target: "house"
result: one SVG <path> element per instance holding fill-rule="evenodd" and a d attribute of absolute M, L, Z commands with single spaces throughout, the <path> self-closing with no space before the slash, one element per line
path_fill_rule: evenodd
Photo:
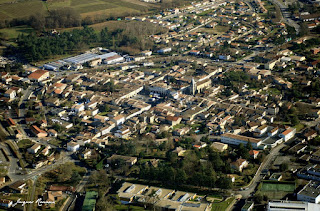
<path fill-rule="evenodd" d="M 259 151 L 255 150 L 250 150 L 249 153 L 252 158 L 255 159 L 258 157 L 259 153 Z"/>
<path fill-rule="evenodd" d="M 41 152 L 43 155 L 47 156 L 48 155 L 51 148 L 49 145 L 45 147 Z"/>
<path fill-rule="evenodd" d="M 30 128 L 33 133 L 39 138 L 42 138 L 47 136 L 48 135 L 45 131 L 41 129 L 37 126 L 36 125 L 32 125 Z"/>
<path fill-rule="evenodd" d="M 162 54 L 168 53 L 172 51 L 172 48 L 168 47 L 167 48 L 163 48 L 157 51 L 157 53 Z"/>
<path fill-rule="evenodd" d="M 11 126 L 15 126 L 16 124 L 12 118 L 8 118 L 7 121 L 10 127 Z"/>
<path fill-rule="evenodd" d="M 5 177 L 3 176 L 1 177 L 0 178 L 0 186 L 2 186 L 6 181 Z"/>
<path fill-rule="evenodd" d="M 147 56 L 148 57 L 152 55 L 152 51 L 145 50 L 147 51 L 142 51 L 141 54 L 143 56 Z"/>
<path fill-rule="evenodd" d="M 137 161 L 138 160 L 137 157 L 124 156 L 120 155 L 113 154 L 111 157 L 107 158 L 107 163 L 110 164 L 117 162 L 119 161 L 117 160 L 123 160 L 126 164 L 127 166 L 131 166 L 135 164 Z"/>
<path fill-rule="evenodd" d="M 185 150 L 181 147 L 176 147 L 176 149 L 172 151 L 174 153 L 178 155 L 179 156 L 183 156 L 186 151 L 187 150 Z"/>
<path fill-rule="evenodd" d="M 49 135 L 55 137 L 57 137 L 58 133 L 58 132 L 53 129 L 49 129 L 48 132 Z"/>
<path fill-rule="evenodd" d="M 296 132 L 296 128 L 289 128 L 287 129 L 283 132 L 280 134 L 279 133 L 279 137 L 283 138 L 283 139 L 285 142 L 292 138 L 292 136 L 293 138 Z"/>
<path fill-rule="evenodd" d="M 175 116 L 168 116 L 167 115 L 166 120 L 172 127 L 180 123 L 182 119 L 181 117 Z"/>
<path fill-rule="evenodd" d="M 234 162 L 231 163 L 231 168 L 232 168 L 240 172 L 242 172 L 242 170 L 248 166 L 248 162 L 244 159 L 238 158 L 240 159 L 238 159 Z"/>
<path fill-rule="evenodd" d="M 110 119 L 110 120 L 116 124 L 117 125 L 123 124 L 125 120 L 125 116 L 121 114 L 119 115 L 118 115 Z"/>
<path fill-rule="evenodd" d="M 18 181 L 8 186 L 9 190 L 9 192 L 14 193 L 23 193 L 25 192 L 26 182 L 24 181 Z"/>
<path fill-rule="evenodd" d="M 230 178 L 232 183 L 236 182 L 235 181 L 236 175 L 234 174 L 227 174 L 227 177 Z"/>
<path fill-rule="evenodd" d="M 9 207 L 10 209 L 13 204 L 13 201 L 11 200 L 4 199 L 0 199 L 0 206 L 8 209 Z"/>
<path fill-rule="evenodd" d="M 122 127 L 121 129 L 117 130 L 115 134 L 114 134 L 116 137 L 125 139 L 129 138 L 129 137 L 131 133 L 130 129 L 127 127 Z"/>
<path fill-rule="evenodd" d="M 190 131 L 190 128 L 189 127 L 185 127 L 183 128 L 177 129 L 173 131 L 173 134 L 177 136 L 182 136 L 186 134 Z"/>
<path fill-rule="evenodd" d="M 12 89 L 8 89 L 4 94 L 4 96 L 10 99 L 14 99 L 15 98 L 17 94 L 15 90 Z"/>
<path fill-rule="evenodd" d="M 63 199 L 63 192 L 61 191 L 47 191 L 43 196 L 44 201 L 53 202 L 51 203 L 45 204 L 50 207 L 54 207 L 56 202 L 61 201 L 59 200 Z"/>
<path fill-rule="evenodd" d="M 39 82 L 43 81 L 48 78 L 49 78 L 49 71 L 43 70 L 36 70 L 35 72 L 31 73 L 28 77 L 28 79 L 32 81 Z"/>
<path fill-rule="evenodd" d="M 213 142 L 211 146 L 211 147 L 220 152 L 222 152 L 226 150 L 227 150 L 228 146 L 228 144 L 226 144 L 218 142 Z"/>
<path fill-rule="evenodd" d="M 32 147 L 28 148 L 28 150 L 27 151 L 32 154 L 36 154 L 41 147 L 41 145 L 37 143 L 38 144 L 34 144 Z"/>
<path fill-rule="evenodd" d="M 194 144 L 193 147 L 197 149 L 201 149 L 206 147 L 208 145 L 204 142 L 199 142 L 201 143 Z"/>
<path fill-rule="evenodd" d="M 47 164 L 48 162 L 48 160 L 41 160 L 43 161 L 38 161 L 32 164 L 33 168 L 37 169 Z"/>
<path fill-rule="evenodd" d="M 86 149 L 86 150 L 82 152 L 81 156 L 83 159 L 87 159 L 91 157 L 92 153 L 92 150 L 90 149 Z"/>
<path fill-rule="evenodd" d="M 80 146 L 79 144 L 73 141 L 69 142 L 67 144 L 67 150 L 73 152 L 75 152 L 79 150 Z"/>
<path fill-rule="evenodd" d="M 317 137 L 317 131 L 310 129 L 312 130 L 309 130 L 303 134 L 303 136 L 307 141 L 311 140 L 316 137 Z"/>

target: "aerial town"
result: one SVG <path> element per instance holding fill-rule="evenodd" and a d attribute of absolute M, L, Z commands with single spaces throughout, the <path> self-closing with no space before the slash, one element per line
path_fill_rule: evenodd
<path fill-rule="evenodd" d="M 320 210 L 320 0 L 299 1 L 293 0 L 205 0 L 196 1 L 143 14 L 124 16 L 110 21 L 128 28 L 119 30 L 113 28 L 103 29 L 97 38 L 87 25 L 77 31 L 61 31 L 57 28 L 42 34 L 20 35 L 16 38 L 17 44 L 7 47 L 0 59 L 0 210 L 81 210 L 85 211 L 102 210 L 212 211 L 229 210 L 239 211 L 262 210 Z M 60 55 L 51 57 L 40 56 L 41 39 L 75 39 L 80 36 L 87 44 L 69 42 L 72 52 L 58 54 L 48 46 L 46 55 Z M 140 30 L 138 39 L 132 39 L 121 30 Z M 142 0 L 137 3 L 156 6 L 164 2 L 160 0 Z M 94 41 L 108 36 L 108 43 L 99 41 L 100 47 Z M 37 49 L 32 48 L 29 38 L 34 40 Z M 2 45 L 12 41 L 0 38 Z M 14 47 L 24 53 L 12 53 Z M 146 24 L 150 28 L 143 29 L 141 24 Z M 138 43 L 145 47 L 133 47 Z"/>

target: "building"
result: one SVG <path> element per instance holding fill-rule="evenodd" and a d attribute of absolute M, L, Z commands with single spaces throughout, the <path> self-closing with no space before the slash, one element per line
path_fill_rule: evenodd
<path fill-rule="evenodd" d="M 119 160 L 123 160 L 126 164 L 126 165 L 130 166 L 134 165 L 137 161 L 138 160 L 137 157 L 133 157 L 127 156 L 117 155 L 115 154 L 111 156 L 112 157 L 107 158 L 107 163 L 110 164 L 118 161 Z"/>
<path fill-rule="evenodd" d="M 28 150 L 27 151 L 32 154 L 36 154 L 38 151 L 39 149 L 40 151 L 41 145 L 37 143 L 38 144 L 34 144 L 32 147 L 28 148 Z"/>
<path fill-rule="evenodd" d="M 36 70 L 35 72 L 31 73 L 28 77 L 29 80 L 36 82 L 40 82 L 46 80 L 48 77 L 49 79 L 49 71 L 43 70 Z"/>
<path fill-rule="evenodd" d="M 221 142 L 224 143 L 235 145 L 238 145 L 242 143 L 242 144 L 247 145 L 245 144 L 249 143 L 251 144 L 253 148 L 258 148 L 262 142 L 262 140 L 255 138 L 239 135 L 237 135 L 229 133 L 226 133 L 221 135 Z"/>
<path fill-rule="evenodd" d="M 316 163 L 316 165 L 308 166 L 304 168 L 297 172 L 297 176 L 300 178 L 306 179 L 308 180 L 312 180 L 320 182 L 320 165 L 319 167 Z"/>
<path fill-rule="evenodd" d="M 68 142 L 67 145 L 67 150 L 73 152 L 78 151 L 80 147 L 81 146 L 77 143 L 72 141 L 70 142 Z"/>
<path fill-rule="evenodd" d="M 318 204 L 304 202 L 298 201 L 269 201 L 268 204 L 267 209 L 265 210 L 270 211 L 280 211 L 278 210 L 285 211 L 294 211 L 292 210 L 307 211 L 320 210 L 320 205 Z"/>
<path fill-rule="evenodd" d="M 153 206 L 156 210 L 179 211 L 210 211 L 211 209 L 210 203 L 206 203 L 195 200 L 197 196 L 197 194 L 189 192 L 180 191 L 156 187 L 125 182 L 122 186 L 117 192 L 119 197 L 122 204 L 128 204 L 133 203 L 138 204 L 142 206 Z"/>
<path fill-rule="evenodd" d="M 125 119 L 125 116 L 121 114 L 119 115 L 118 115 L 110 119 L 110 120 L 116 124 L 116 125 L 120 125 L 120 124 L 124 123 Z"/>
<path fill-rule="evenodd" d="M 253 210 L 254 204 L 254 202 L 252 201 L 247 201 L 243 207 L 242 207 L 241 211 L 249 211 Z"/>
<path fill-rule="evenodd" d="M 16 91 L 12 89 L 8 89 L 4 94 L 4 96 L 10 99 L 14 99 L 16 96 Z"/>
<path fill-rule="evenodd" d="M 255 150 L 250 150 L 249 153 L 252 158 L 255 159 L 258 157 L 259 153 L 259 151 Z"/>
<path fill-rule="evenodd" d="M 116 137 L 125 139 L 129 138 L 129 137 L 131 134 L 130 128 L 126 127 L 122 127 L 121 129 L 117 130 L 115 134 L 114 134 Z"/>
<path fill-rule="evenodd" d="M 228 144 L 226 144 L 218 142 L 213 142 L 211 146 L 213 148 L 220 152 L 222 152 L 226 150 L 227 150 L 228 146 Z"/>
<path fill-rule="evenodd" d="M 45 131 L 41 129 L 37 126 L 36 125 L 32 125 L 30 128 L 33 133 L 39 138 L 42 138 L 47 136 L 48 135 Z"/>
<path fill-rule="evenodd" d="M 279 133 L 279 137 L 283 138 L 283 139 L 285 142 L 294 137 L 295 133 L 296 133 L 296 129 L 294 128 L 289 128 L 287 129 L 283 132 L 280 134 Z"/>
<path fill-rule="evenodd" d="M 0 199 L 0 207 L 3 207 L 8 209 L 9 208 L 13 205 L 13 201 L 12 200 Z"/>
<path fill-rule="evenodd" d="M 238 159 L 234 162 L 231 163 L 231 168 L 235 169 L 240 172 L 242 172 L 243 169 L 247 167 L 249 163 L 244 159 L 240 159 L 242 158 Z"/>
<path fill-rule="evenodd" d="M 311 181 L 306 185 L 305 184 L 304 188 L 297 193 L 297 200 L 302 201 L 313 203 L 314 203 L 318 204 L 320 201 L 320 184 L 319 182 Z"/>
<path fill-rule="evenodd" d="M 172 51 L 173 50 L 169 47 L 165 48 L 163 48 L 157 51 L 157 53 L 162 54 L 168 53 Z"/>

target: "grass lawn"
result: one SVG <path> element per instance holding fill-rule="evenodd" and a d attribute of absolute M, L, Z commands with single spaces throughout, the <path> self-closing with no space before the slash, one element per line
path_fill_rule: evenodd
<path fill-rule="evenodd" d="M 56 139 L 52 139 L 52 141 L 51 139 L 49 143 L 55 146 L 60 147 L 63 142 L 63 141 Z"/>
<path fill-rule="evenodd" d="M 215 211 L 223 211 L 227 210 L 227 209 L 230 205 L 235 199 L 236 198 L 232 197 L 222 202 L 217 203 L 213 203 L 212 205 L 212 209 L 210 210 Z"/>
<path fill-rule="evenodd" d="M 296 130 L 297 132 L 301 131 L 304 127 L 305 126 L 301 123 L 298 124 L 293 127 L 297 129 Z"/>
<path fill-rule="evenodd" d="M 22 139 L 24 140 L 20 140 L 17 145 L 18 145 L 18 147 L 23 149 L 28 148 L 33 145 L 33 142 L 31 140 L 27 139 Z"/>
<path fill-rule="evenodd" d="M 17 27 L 7 28 L 0 29 L 0 36 L 7 40 L 12 40 L 18 37 L 19 34 L 28 34 L 34 31 L 33 28 L 26 26 L 15 26 Z"/>
<path fill-rule="evenodd" d="M 115 208 L 117 210 L 122 210 L 126 211 L 128 210 L 135 211 L 142 211 L 146 210 L 142 207 L 130 205 L 116 205 Z"/>
<path fill-rule="evenodd" d="M 216 27 L 215 25 L 214 32 L 219 33 L 223 33 L 227 32 L 230 28 L 229 26 L 223 26 L 217 25 Z"/>

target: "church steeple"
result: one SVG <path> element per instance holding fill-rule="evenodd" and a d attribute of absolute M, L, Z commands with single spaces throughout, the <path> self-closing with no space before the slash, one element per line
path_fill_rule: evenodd
<path fill-rule="evenodd" d="M 190 90 L 192 95 L 195 95 L 196 94 L 197 86 L 196 88 L 196 83 L 193 77 L 192 78 Z"/>

